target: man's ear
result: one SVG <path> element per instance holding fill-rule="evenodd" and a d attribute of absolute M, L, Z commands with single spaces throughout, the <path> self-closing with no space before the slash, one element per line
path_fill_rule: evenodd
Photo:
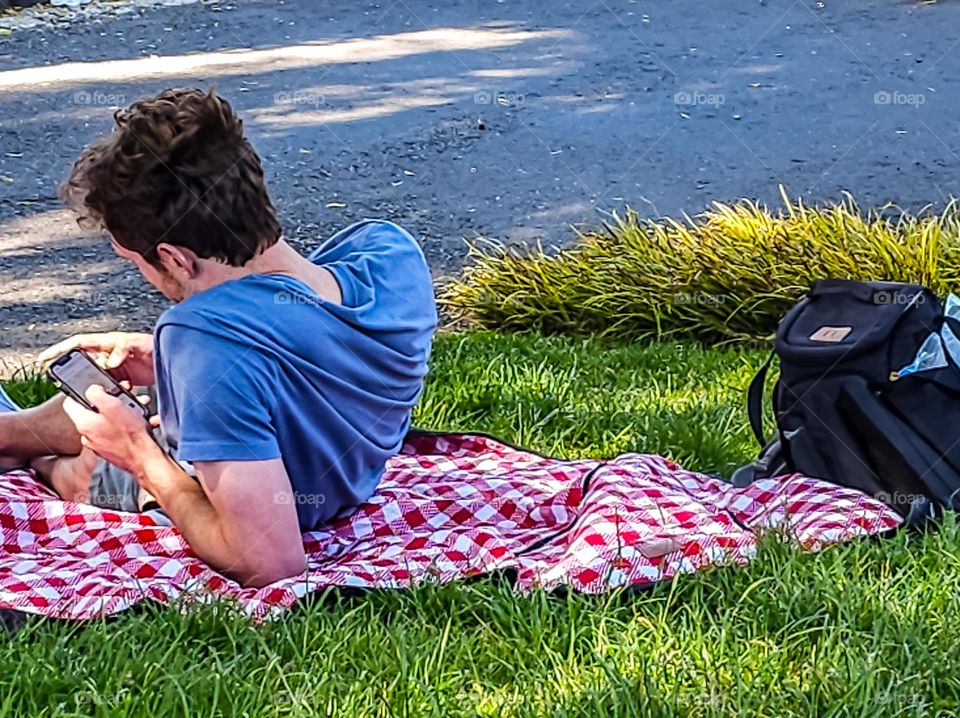
<path fill-rule="evenodd" d="M 160 243 L 156 249 L 160 264 L 170 275 L 182 281 L 195 278 L 198 270 L 197 255 L 191 249 L 166 243 Z"/>

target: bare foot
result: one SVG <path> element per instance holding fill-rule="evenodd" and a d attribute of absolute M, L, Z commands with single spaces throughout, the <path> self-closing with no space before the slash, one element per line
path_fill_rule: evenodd
<path fill-rule="evenodd" d="M 83 449 L 79 455 L 75 456 L 62 457 L 52 456 L 40 457 L 31 461 L 31 466 L 38 474 L 44 480 L 60 495 L 63 500 L 81 503 L 89 503 L 90 480 L 99 460 L 96 454 L 88 449 Z"/>

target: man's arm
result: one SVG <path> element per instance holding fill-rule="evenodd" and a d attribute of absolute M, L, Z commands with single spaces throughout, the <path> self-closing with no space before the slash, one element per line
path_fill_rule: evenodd
<path fill-rule="evenodd" d="M 291 485 L 281 460 L 199 462 L 196 466 L 200 483 L 194 480 L 153 441 L 141 416 L 96 385 L 85 396 L 99 411 L 93 413 L 69 398 L 64 403 L 64 409 L 73 421 L 81 436 L 81 442 L 102 457 L 134 474 L 144 488 L 154 496 L 198 556 L 215 568 L 247 586 L 259 586 L 302 573 L 307 565 Z"/>
<path fill-rule="evenodd" d="M 135 466 L 135 474 L 143 487 L 153 495 L 200 558 L 245 586 L 261 586 L 305 572 L 306 558 L 289 480 L 281 460 L 203 462 L 196 465 L 199 483 L 187 474 L 158 448 Z"/>

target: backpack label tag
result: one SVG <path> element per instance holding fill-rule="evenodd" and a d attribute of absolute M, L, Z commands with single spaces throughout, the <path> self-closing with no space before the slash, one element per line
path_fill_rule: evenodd
<path fill-rule="evenodd" d="M 822 326 L 808 338 L 812 341 L 837 343 L 843 340 L 852 330 L 853 326 Z"/>

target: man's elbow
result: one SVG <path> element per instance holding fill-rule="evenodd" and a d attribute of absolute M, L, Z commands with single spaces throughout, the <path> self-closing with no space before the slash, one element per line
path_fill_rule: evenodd
<path fill-rule="evenodd" d="M 245 560 L 241 566 L 236 566 L 233 572 L 235 577 L 244 587 L 255 588 L 260 588 L 281 580 L 301 575 L 305 573 L 307 566 L 306 557 L 301 547 L 300 552 L 291 552 L 286 555 L 266 555 Z"/>

